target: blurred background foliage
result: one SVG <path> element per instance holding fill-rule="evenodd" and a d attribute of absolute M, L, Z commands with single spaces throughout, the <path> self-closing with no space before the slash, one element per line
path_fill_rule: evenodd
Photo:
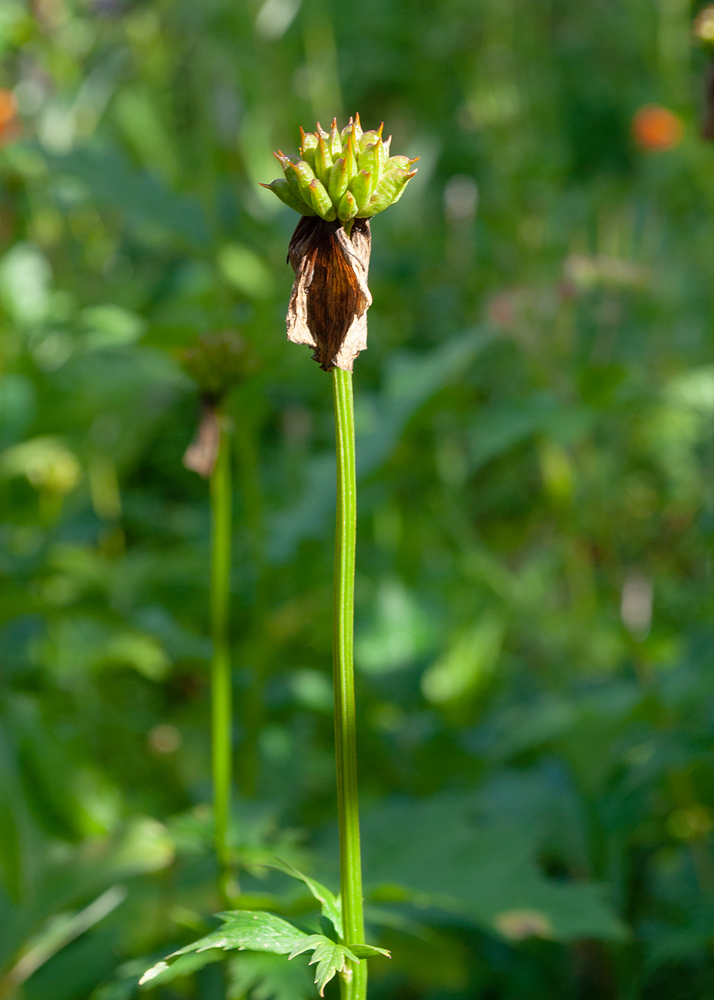
<path fill-rule="evenodd" d="M 237 476 L 232 607 L 237 795 L 233 845 L 243 863 L 297 862 L 336 888 L 330 662 L 330 622 L 334 476 L 330 384 L 305 351 L 285 344 L 284 315 L 292 277 L 284 256 L 296 217 L 256 184 L 279 175 L 270 150 L 295 148 L 298 127 L 359 111 L 367 128 L 384 121 L 398 151 L 421 156 L 419 174 L 398 206 L 373 222 L 371 345 L 356 366 L 360 501 L 357 628 L 364 844 L 371 938 L 394 953 L 373 966 L 371 996 L 412 1000 L 714 997 L 714 814 L 712 582 L 714 151 L 698 137 L 704 56 L 692 43 L 688 0 L 431 0 L 364 0 L 358 7 L 324 0 L 3 0 L 0 10 L 0 493 L 3 511 L 0 552 L 0 911 L 0 997 L 113 1000 L 138 996 L 137 980 L 148 964 L 205 930 L 217 904 L 211 851 L 207 681 L 208 501 L 206 484 L 180 462 L 198 421 L 199 399 L 177 356 L 198 334 L 238 329 L 256 357 L 255 369 L 230 399 Z M 246 954 L 154 988 L 154 996 L 295 1000 L 311 991 L 305 964 Z M 310 898 L 281 874 L 254 867 L 242 877 L 243 902 L 315 921 Z"/>

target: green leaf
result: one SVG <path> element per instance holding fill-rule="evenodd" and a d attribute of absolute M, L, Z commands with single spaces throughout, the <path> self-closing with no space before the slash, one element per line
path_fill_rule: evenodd
<path fill-rule="evenodd" d="M 239 954 L 229 961 L 228 968 L 229 983 L 227 993 L 228 1000 L 244 1000 L 247 996 L 253 1000 L 310 1000 L 314 995 L 313 982 L 306 963 L 300 962 L 287 962 L 282 956 L 266 953 Z"/>
<path fill-rule="evenodd" d="M 606 899 L 601 885 L 584 882 L 564 883 L 545 877 L 536 863 L 537 832 L 526 824 L 508 824 L 483 817 L 483 806 L 477 796 L 442 793 L 425 800 L 394 799 L 363 815 L 365 882 L 369 891 L 398 887 L 419 904 L 436 906 L 469 918 L 513 941 L 534 935 L 564 941 L 585 937 L 622 941 L 628 933 Z"/>
<path fill-rule="evenodd" d="M 421 683 L 422 692 L 428 701 L 438 705 L 467 706 L 476 694 L 483 690 L 493 674 L 501 649 L 505 628 L 503 617 L 493 611 L 488 611 L 469 628 L 458 635 L 452 645 L 428 667 L 422 676 Z"/>
<path fill-rule="evenodd" d="M 52 280 L 52 270 L 46 257 L 37 248 L 23 242 L 15 245 L 0 259 L 0 298 L 5 308 L 19 325 L 31 325 L 45 319 L 49 311 Z"/>
<path fill-rule="evenodd" d="M 140 982 L 145 988 L 153 988 L 181 977 L 191 975 L 207 965 L 224 959 L 224 951 L 219 948 L 185 954 L 170 963 L 164 960 L 158 963 L 149 971 L 156 973 L 149 978 L 149 972 L 145 973 Z"/>
<path fill-rule="evenodd" d="M 314 897 L 321 905 L 322 912 L 330 921 L 340 939 L 344 938 L 342 918 L 341 900 L 322 884 L 314 880 L 287 863 L 276 859 L 278 863 L 274 867 L 293 878 L 303 882 L 308 888 Z"/>
<path fill-rule="evenodd" d="M 380 955 L 391 959 L 391 954 L 388 950 L 366 944 L 352 944 L 350 947 L 351 951 L 359 958 L 368 958 Z"/>
<path fill-rule="evenodd" d="M 102 148 L 81 148 L 64 155 L 44 154 L 50 168 L 56 176 L 69 175 L 83 181 L 91 193 L 92 203 L 121 210 L 128 220 L 145 232 L 148 225 L 162 235 L 173 236 L 193 246 L 205 246 L 209 239 L 209 227 L 200 202 L 196 197 L 174 191 L 171 187 L 154 174 L 132 168 L 123 150 L 107 146 Z"/>
<path fill-rule="evenodd" d="M 83 340 L 85 347 L 91 350 L 105 348 L 125 347 L 134 344 L 145 333 L 146 324 L 141 318 L 132 312 L 114 304 L 106 303 L 86 308 L 82 311 L 80 319 L 84 329 Z"/>
<path fill-rule="evenodd" d="M 426 402 L 463 372 L 476 356 L 495 341 L 491 330 L 482 325 L 422 355 L 404 353 L 394 356 L 388 365 L 384 388 L 364 414 L 368 430 L 357 434 L 358 477 L 362 478 L 378 469 L 389 457 L 395 448 L 406 423 Z M 334 456 L 318 455 L 306 466 L 303 489 L 294 498 L 291 506 L 273 516 L 269 534 L 270 557 L 279 562 L 288 559 L 301 539 L 320 536 L 328 522 L 328 513 L 335 500 L 334 473 Z"/>
<path fill-rule="evenodd" d="M 519 401 L 485 406 L 480 409 L 469 430 L 468 462 L 470 470 L 476 471 L 492 460 L 506 453 L 515 446 L 544 432 L 551 434 L 559 440 L 580 436 L 593 422 L 593 413 L 583 406 L 563 406 L 551 393 L 537 392 Z"/>
<path fill-rule="evenodd" d="M 60 914 L 49 920 L 41 932 L 26 942 L 24 952 L 8 973 L 8 978 L 16 987 L 20 986 L 67 946 L 101 921 L 127 898 L 127 889 L 122 886 L 113 886 L 78 913 Z M 82 940 L 87 941 L 87 936 Z"/>
<path fill-rule="evenodd" d="M 173 960 L 190 953 L 202 953 L 212 949 L 233 950 L 248 950 L 281 954 L 288 954 L 305 938 L 305 934 L 293 925 L 270 913 L 258 911 L 228 911 L 218 915 L 224 922 L 222 927 L 182 948 L 174 952 L 145 972 L 140 981 L 140 986 L 164 974 L 166 968 Z"/>
<path fill-rule="evenodd" d="M 53 916 L 82 905 L 87 898 L 106 891 L 114 883 L 144 872 L 160 870 L 169 864 L 174 854 L 164 827 L 152 819 L 137 819 L 115 836 L 89 840 L 71 852 L 49 862 L 37 872 L 34 894 L 15 906 L 10 907 L 4 898 L 0 899 L 3 932 L 0 938 L 0 965 L 12 964 L 35 934 L 43 936 Z M 90 903 L 89 913 L 80 911 L 76 916 L 85 919 L 96 911 Z M 104 895 L 104 902 L 111 901 L 111 896 Z M 26 827 L 23 823 L 19 828 L 22 833 Z M 7 725 L 7 716 L 2 722 Z"/>
<path fill-rule="evenodd" d="M 268 298 L 272 295 L 274 284 L 273 274 L 266 261 L 247 245 L 233 242 L 225 244 L 217 253 L 217 262 L 224 277 L 239 291 L 251 299 L 258 301 Z M 264 185 L 272 190 L 288 205 L 303 214 L 311 214 L 309 208 L 304 203 L 297 209 L 290 199 L 297 201 L 289 190 L 284 179 L 280 179 L 269 185 Z"/>
<path fill-rule="evenodd" d="M 351 949 L 344 945 L 338 944 L 321 935 L 308 935 L 293 948 L 289 956 L 289 960 L 311 949 L 314 953 L 308 964 L 316 964 L 315 977 L 315 983 L 321 996 L 324 996 L 324 987 L 336 974 L 347 970 L 347 960 L 357 963 L 359 959 Z"/>

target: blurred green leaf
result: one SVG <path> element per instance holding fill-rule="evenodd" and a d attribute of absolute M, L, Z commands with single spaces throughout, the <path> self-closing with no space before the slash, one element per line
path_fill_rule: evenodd
<path fill-rule="evenodd" d="M 27 377 L 14 373 L 7 373 L 0 380 L 0 447 L 7 447 L 25 434 L 36 412 L 36 396 L 33 384 Z"/>
<path fill-rule="evenodd" d="M 76 938 L 102 920 L 126 899 L 127 891 L 124 887 L 114 886 L 107 890 L 85 908 L 77 913 L 64 914 L 53 917 L 39 934 L 27 942 L 24 952 L 5 977 L 4 984 L 14 989 L 20 986 L 54 955 Z"/>
<path fill-rule="evenodd" d="M 132 169 L 119 149 L 82 148 L 62 156 L 47 156 L 48 162 L 55 173 L 68 175 L 81 181 L 98 205 L 120 211 L 133 226 L 152 227 L 162 236 L 172 236 L 191 245 L 204 246 L 208 239 L 208 227 L 199 203 L 195 198 L 175 192 L 154 175 Z"/>
<path fill-rule="evenodd" d="M 429 666 L 422 676 L 421 684 L 423 693 L 428 700 L 436 704 L 447 704 L 471 696 L 487 683 L 494 669 L 500 652 L 505 626 L 500 616 L 492 613 L 484 615 L 477 624 L 457 638 L 450 648 L 442 656 Z"/>
<path fill-rule="evenodd" d="M 268 954 L 246 954 L 230 959 L 228 964 L 230 980 L 228 991 L 229 1000 L 240 1000 L 247 995 L 259 1000 L 306 1000 L 314 996 L 314 985 L 304 962 L 287 962 L 284 957 Z"/>
<path fill-rule="evenodd" d="M 46 317 L 49 308 L 52 273 L 48 260 L 38 248 L 28 243 L 22 242 L 15 245 L 0 259 L 0 296 L 7 310 L 18 324 L 31 326 L 40 322 Z"/>
<path fill-rule="evenodd" d="M 140 338 L 145 328 L 145 323 L 141 318 L 118 306 L 107 304 L 89 308 L 84 310 L 81 317 L 84 328 L 84 343 L 90 349 L 94 349 L 106 347 L 119 347 L 131 344 Z"/>
<path fill-rule="evenodd" d="M 357 475 L 365 478 L 388 459 L 406 422 L 428 399 L 461 374 L 468 364 L 492 342 L 492 335 L 489 331 L 478 329 L 452 340 L 423 357 L 410 357 L 405 353 L 393 360 L 388 367 L 383 392 L 370 401 L 370 429 L 357 436 Z M 325 456 L 318 456 L 310 461 L 305 471 L 305 486 L 293 506 L 276 515 L 271 526 L 269 549 L 273 559 L 280 561 L 287 559 L 296 544 L 302 539 L 322 535 L 328 522 L 328 512 L 335 503 L 334 460 Z M 358 396 L 356 406 L 359 412 L 360 401 Z"/>
<path fill-rule="evenodd" d="M 235 243 L 230 243 L 222 247 L 218 254 L 218 264 L 221 271 L 228 281 L 240 292 L 249 298 L 259 300 L 271 297 L 274 286 L 273 273 L 265 262 L 256 252 L 246 245 Z"/>
<path fill-rule="evenodd" d="M 156 171 L 170 182 L 177 180 L 178 167 L 170 136 L 162 117 L 154 105 L 151 93 L 148 89 L 125 87 L 118 93 L 114 105 L 114 112 L 131 147 L 136 151 L 145 167 Z"/>
<path fill-rule="evenodd" d="M 453 911 L 514 939 L 532 935 L 567 940 L 582 938 L 626 939 L 626 929 L 606 901 L 602 887 L 585 883 L 564 883 L 544 878 L 533 859 L 535 845 L 527 829 L 479 823 L 477 802 L 471 797 L 443 794 L 419 801 L 395 800 L 367 813 L 363 821 L 364 860 L 367 884 L 372 893 L 383 887 L 400 886 L 414 902 Z M 410 830 L 408 839 L 403 836 L 403 830 Z"/>

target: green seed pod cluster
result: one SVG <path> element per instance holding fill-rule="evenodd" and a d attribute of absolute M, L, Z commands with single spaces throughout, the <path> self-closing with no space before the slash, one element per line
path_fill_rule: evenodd
<path fill-rule="evenodd" d="M 314 133 L 301 132 L 300 156 L 285 155 L 281 150 L 274 154 L 282 166 L 284 177 L 262 186 L 272 191 L 288 206 L 304 216 L 318 216 L 327 221 L 340 220 L 349 235 L 355 218 L 365 219 L 374 216 L 399 200 L 408 182 L 418 172 L 409 168 L 417 161 L 404 156 L 389 156 L 391 136 L 384 142 L 382 138 L 382 129 L 363 131 L 358 114 L 340 131 L 334 118 L 329 134 L 318 124 Z"/>

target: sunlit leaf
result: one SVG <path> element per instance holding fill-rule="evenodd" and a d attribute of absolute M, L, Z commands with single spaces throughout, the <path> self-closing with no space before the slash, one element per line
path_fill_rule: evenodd
<path fill-rule="evenodd" d="M 313 951 L 309 964 L 316 965 L 315 974 L 315 983 L 321 996 L 324 996 L 324 987 L 335 975 L 346 970 L 348 961 L 359 962 L 355 953 L 346 946 L 336 943 L 321 935 L 311 935 L 305 937 L 292 950 L 289 957 L 291 959 L 307 951 Z"/>
<path fill-rule="evenodd" d="M 308 888 L 314 897 L 320 902 L 323 914 L 331 921 L 339 938 L 343 938 L 342 915 L 341 902 L 339 896 L 335 896 L 329 889 L 285 862 L 279 861 L 277 868 L 294 878 L 303 882 Z"/>
<path fill-rule="evenodd" d="M 236 950 L 248 950 L 281 954 L 289 954 L 295 946 L 305 939 L 305 934 L 293 925 L 271 913 L 256 911 L 228 911 L 219 915 L 223 921 L 222 927 L 182 948 L 170 954 L 167 958 L 145 972 L 141 980 L 141 984 L 147 983 L 164 973 L 172 961 L 191 953 L 201 953 L 216 949 L 225 951 Z"/>

